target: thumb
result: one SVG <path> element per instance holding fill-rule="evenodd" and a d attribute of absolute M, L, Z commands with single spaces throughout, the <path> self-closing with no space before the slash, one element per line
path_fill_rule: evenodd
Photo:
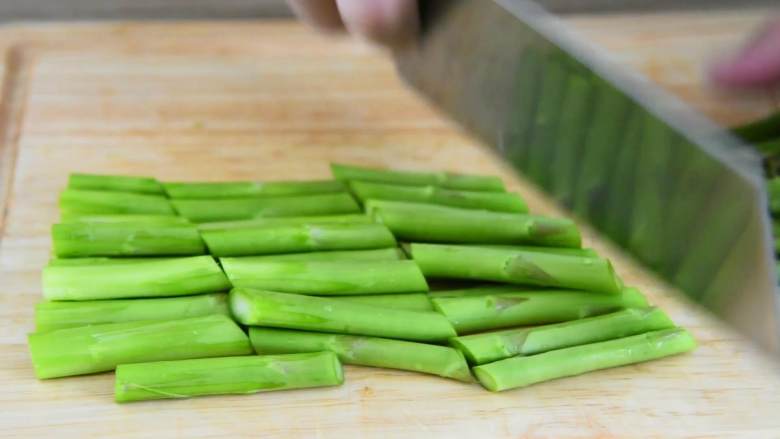
<path fill-rule="evenodd" d="M 711 73 L 714 81 L 726 87 L 743 88 L 760 88 L 769 86 L 780 85 L 780 20 L 776 20 L 767 26 L 733 57 L 715 66 Z"/>

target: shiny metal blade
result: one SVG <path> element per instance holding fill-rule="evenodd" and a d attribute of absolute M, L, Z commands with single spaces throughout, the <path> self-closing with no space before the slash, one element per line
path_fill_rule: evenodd
<path fill-rule="evenodd" d="M 637 75 L 622 70 L 589 45 L 571 34 L 560 22 L 533 3 L 521 0 L 445 0 L 422 2 L 423 35 L 418 46 L 395 53 L 400 74 L 412 85 L 559 201 L 584 218 L 688 295 L 770 349 L 778 347 L 778 306 L 775 267 L 764 186 L 759 157 L 727 133 Z"/>

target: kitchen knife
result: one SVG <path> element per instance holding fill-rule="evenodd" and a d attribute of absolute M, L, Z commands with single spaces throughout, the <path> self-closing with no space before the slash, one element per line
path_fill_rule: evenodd
<path fill-rule="evenodd" d="M 491 147 L 509 164 L 550 193 L 556 200 L 586 220 L 686 294 L 769 349 L 778 350 L 778 296 L 773 249 L 760 158 L 740 141 L 640 76 L 622 69 L 536 4 L 521 0 L 437 0 L 421 2 L 422 33 L 418 44 L 394 53 L 398 69 L 405 80 L 479 139 Z"/>

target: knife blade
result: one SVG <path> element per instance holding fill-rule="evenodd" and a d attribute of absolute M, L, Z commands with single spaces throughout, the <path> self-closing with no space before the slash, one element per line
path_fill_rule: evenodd
<path fill-rule="evenodd" d="M 397 69 L 406 82 L 489 146 L 508 163 L 545 190 L 564 206 L 586 220 L 688 296 L 767 348 L 777 353 L 779 335 L 777 282 L 764 183 L 759 156 L 733 136 L 637 74 L 622 69 L 602 53 L 569 30 L 563 23 L 534 3 L 524 0 L 438 0 L 421 2 L 422 35 L 416 45 L 394 52 Z"/>

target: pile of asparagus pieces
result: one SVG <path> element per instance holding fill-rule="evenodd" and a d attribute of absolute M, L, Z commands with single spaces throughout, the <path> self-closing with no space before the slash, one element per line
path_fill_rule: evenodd
<path fill-rule="evenodd" d="M 54 257 L 42 271 L 44 298 L 35 308 L 36 331 L 28 337 L 36 377 L 46 379 L 115 370 L 115 398 L 117 402 L 340 385 L 344 380 L 341 363 L 415 371 L 472 383 L 475 377 L 488 390 L 499 391 L 595 370 L 654 359 L 691 350 L 696 345 L 691 335 L 649 304 L 638 290 L 625 287 L 608 260 L 581 246 L 581 236 L 573 221 L 529 214 L 523 198 L 507 191 L 498 177 L 431 172 L 392 171 L 333 164 L 334 180 L 298 182 L 161 183 L 153 178 L 73 174 L 60 197 L 61 222 L 52 227 Z"/>

